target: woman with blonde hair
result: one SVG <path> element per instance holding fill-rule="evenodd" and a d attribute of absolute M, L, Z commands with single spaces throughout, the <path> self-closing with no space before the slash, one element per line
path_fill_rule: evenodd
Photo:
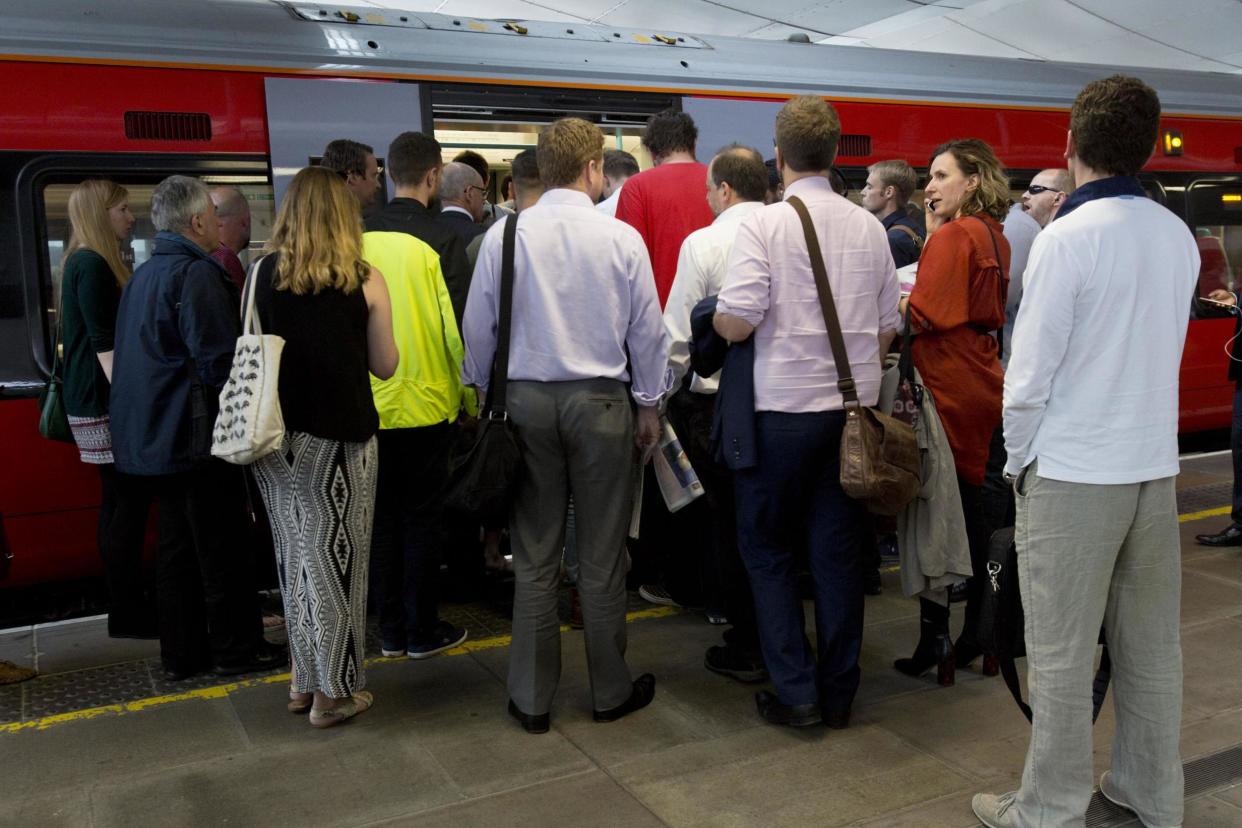
<path fill-rule="evenodd" d="M 76 185 L 67 202 L 72 235 L 64 254 L 60 288 L 60 338 L 63 344 L 63 393 L 66 413 L 82 462 L 98 467 L 101 481 L 101 503 L 97 534 L 110 600 L 108 627 L 111 637 L 156 638 L 154 609 L 144 597 L 142 577 L 142 548 L 150 498 L 140 481 L 118 473 L 113 464 L 109 409 L 115 326 L 121 290 L 130 278 L 132 272 L 121 251 L 135 225 L 127 189 L 109 180 L 91 179 Z"/>
<path fill-rule="evenodd" d="M 278 389 L 286 430 L 284 447 L 255 463 L 254 473 L 270 516 L 293 666 L 289 710 L 309 713 L 315 727 L 332 726 L 370 708 L 374 698 L 364 690 L 365 605 L 377 468 L 376 432 L 379 424 L 368 375 L 386 379 L 394 374 L 399 357 L 393 335 L 389 294 L 383 276 L 362 259 L 362 228 L 355 199 L 336 173 L 318 167 L 300 170 L 286 192 L 263 257 L 248 277 L 263 332 L 285 338 Z"/>
<path fill-rule="evenodd" d="M 996 334 L 1003 325 L 1010 252 L 1001 224 L 1009 208 L 1009 187 L 1005 171 L 989 145 L 975 138 L 953 140 L 938 147 L 932 155 L 925 195 L 927 238 L 919 262 L 915 287 L 901 305 L 914 335 L 912 357 L 926 387 L 932 392 L 955 461 L 974 577 L 968 579 L 966 615 L 962 633 L 955 646 L 949 636 L 949 610 L 947 590 L 936 600 L 920 597 L 920 639 L 912 657 L 895 661 L 896 670 L 918 677 L 936 666 L 940 685 L 953 685 L 955 667 L 964 667 L 982 655 L 975 633 L 989 537 L 994 528 L 983 494 L 984 475 L 993 438 L 1001 422 L 1003 377 Z M 988 656 L 983 665 L 984 675 L 996 675 L 996 661 Z"/>

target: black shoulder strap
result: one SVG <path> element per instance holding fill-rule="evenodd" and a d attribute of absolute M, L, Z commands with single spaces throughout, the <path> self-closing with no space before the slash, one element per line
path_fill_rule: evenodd
<path fill-rule="evenodd" d="M 1106 643 L 1102 651 L 1101 660 L 1094 679 L 1092 689 L 1092 719 L 1093 723 L 1097 720 L 1103 705 L 1111 679 L 1111 657 Z M 1032 708 L 1024 701 L 1015 661 L 1012 655 L 998 657 L 999 667 L 1005 683 L 1015 701 L 1028 722 L 1033 720 Z"/>
<path fill-rule="evenodd" d="M 491 381 L 487 397 L 487 411 L 492 416 L 502 417 L 506 412 L 506 398 L 510 343 L 517 214 L 507 218 L 503 233 L 501 285 L 496 348 L 492 369 Z"/>
<path fill-rule="evenodd" d="M 825 264 L 813 223 L 804 203 L 795 195 L 785 200 L 796 210 L 802 224 L 815 281 L 832 353 L 838 376 L 838 388 L 847 407 L 858 404 L 858 398 L 833 296 L 827 277 Z"/>
<path fill-rule="evenodd" d="M 1000 284 L 1001 288 L 1001 297 L 1002 315 L 1006 302 L 1006 280 L 1007 276 L 1004 264 L 999 251 L 999 246 L 994 233 L 987 221 L 977 214 L 970 215 L 983 223 L 993 244 L 996 261 L 1002 277 Z M 1004 358 L 1003 325 L 996 330 L 998 345 L 998 358 Z"/>

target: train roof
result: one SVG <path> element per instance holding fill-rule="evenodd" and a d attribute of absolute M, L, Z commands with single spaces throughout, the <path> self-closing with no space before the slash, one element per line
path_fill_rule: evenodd
<path fill-rule="evenodd" d="M 187 65 L 282 73 L 553 86 L 763 97 L 808 93 L 839 99 L 1067 108 L 1084 83 L 1118 71 L 1139 76 L 1158 90 L 1166 113 L 1242 118 L 1242 75 L 994 58 L 687 34 L 667 31 L 618 29 L 599 25 L 486 20 L 358 6 L 333 6 L 301 2 L 239 3 L 226 0 L 127 0 L 108 4 L 86 0 L 8 0 L 0 35 L 0 58 L 140 65 Z"/>

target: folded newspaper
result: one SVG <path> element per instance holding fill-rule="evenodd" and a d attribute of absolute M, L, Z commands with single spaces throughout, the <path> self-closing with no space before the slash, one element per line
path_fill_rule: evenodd
<path fill-rule="evenodd" d="M 660 432 L 656 445 L 647 449 L 635 471 L 634 503 L 628 537 L 639 538 L 643 494 L 644 468 L 648 459 L 652 462 L 655 476 L 669 512 L 676 512 L 704 494 L 704 489 L 667 417 L 660 416 Z"/>

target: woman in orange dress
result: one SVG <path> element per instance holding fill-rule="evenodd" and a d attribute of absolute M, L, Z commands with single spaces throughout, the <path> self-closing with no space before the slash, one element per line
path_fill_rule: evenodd
<path fill-rule="evenodd" d="M 1001 224 L 1009 208 L 1009 185 L 1004 169 L 990 147 L 979 139 L 958 139 L 942 145 L 933 154 L 924 195 L 928 235 L 920 260 L 915 287 L 901 309 L 907 309 L 914 339 L 912 357 L 926 387 L 931 390 L 955 460 L 968 537 L 974 577 L 969 578 L 965 625 L 955 647 L 949 636 L 949 611 L 947 590 L 940 601 L 920 598 L 921 621 L 919 642 L 912 657 L 895 661 L 895 669 L 916 677 L 937 666 L 939 684 L 952 685 L 955 666 L 966 666 L 982 654 L 974 636 L 986 561 L 987 544 L 992 530 L 982 500 L 982 487 L 992 436 L 1001 423 L 1003 375 L 996 332 L 1003 326 L 1010 252 Z M 996 675 L 995 661 L 985 658 L 984 674 Z"/>

